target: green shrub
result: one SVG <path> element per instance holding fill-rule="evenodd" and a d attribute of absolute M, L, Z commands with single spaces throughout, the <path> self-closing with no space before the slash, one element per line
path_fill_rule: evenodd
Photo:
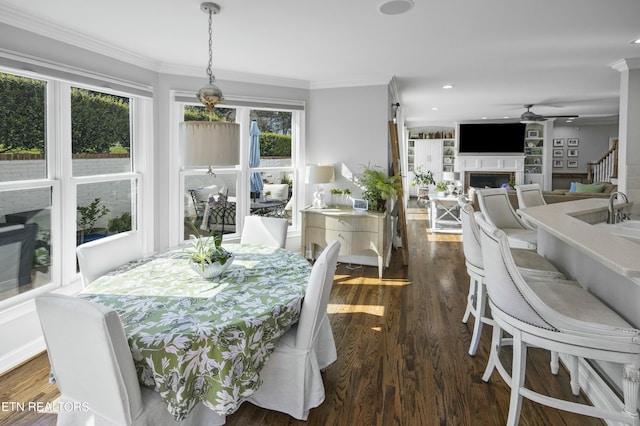
<path fill-rule="evenodd" d="M 15 153 L 35 149 L 40 154 L 44 148 L 45 119 L 44 115 L 45 95 L 45 82 L 37 80 L 0 73 L 0 153 Z"/>
<path fill-rule="evenodd" d="M 259 137 L 261 156 L 270 157 L 282 157 L 291 158 L 291 135 L 286 135 L 274 133 L 264 133 L 261 133 Z"/>

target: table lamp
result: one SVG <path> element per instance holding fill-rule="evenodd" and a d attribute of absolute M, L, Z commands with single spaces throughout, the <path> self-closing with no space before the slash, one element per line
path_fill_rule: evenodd
<path fill-rule="evenodd" d="M 460 173 L 458 172 L 443 172 L 442 177 L 443 181 L 448 183 L 449 191 L 450 193 L 455 194 L 455 191 L 460 184 Z"/>
<path fill-rule="evenodd" d="M 312 207 L 317 209 L 326 208 L 325 197 L 324 190 L 322 184 L 334 182 L 334 167 L 330 165 L 314 165 L 312 166 L 307 166 L 306 171 L 305 183 L 310 184 L 317 184 L 317 188 L 315 192 Z"/>

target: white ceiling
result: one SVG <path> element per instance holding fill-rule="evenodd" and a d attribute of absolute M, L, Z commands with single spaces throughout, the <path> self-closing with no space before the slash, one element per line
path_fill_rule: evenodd
<path fill-rule="evenodd" d="M 403 114 L 409 127 L 488 118 L 519 117 L 525 103 L 537 104 L 532 110 L 539 114 L 556 115 L 579 114 L 583 119 L 615 116 L 618 112 L 620 76 L 610 65 L 622 59 L 640 57 L 640 46 L 629 43 L 640 36 L 640 0 L 483 0 L 415 0 L 415 7 L 404 15 L 384 16 L 377 9 L 383 0 L 335 0 L 313 1 L 291 0 L 218 0 L 222 13 L 213 17 L 214 53 L 214 72 L 219 80 L 247 78 L 247 74 L 260 75 L 265 79 L 299 87 L 324 88 L 387 83 L 395 76 Z M 204 83 L 207 58 L 207 15 L 200 11 L 200 0 L 5 0 L 0 8 L 0 21 L 18 26 L 132 62 L 158 71 L 202 75 Z M 455 84 L 454 89 L 441 89 L 445 83 Z"/>

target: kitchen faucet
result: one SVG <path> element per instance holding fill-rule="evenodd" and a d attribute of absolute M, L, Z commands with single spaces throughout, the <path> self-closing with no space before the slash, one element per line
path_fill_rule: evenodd
<path fill-rule="evenodd" d="M 609 224 L 615 224 L 623 221 L 629 219 L 629 213 L 624 211 L 624 207 L 628 204 L 628 197 L 622 192 L 617 191 L 612 193 L 609 199 L 608 215 L 607 222 Z M 621 197 L 623 201 L 623 205 L 616 209 L 613 202 Z"/>

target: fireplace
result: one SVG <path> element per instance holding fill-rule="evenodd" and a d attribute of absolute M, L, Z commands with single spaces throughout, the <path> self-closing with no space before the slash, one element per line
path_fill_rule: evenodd
<path fill-rule="evenodd" d="M 465 174 L 465 188 L 473 187 L 476 188 L 498 188 L 503 184 L 511 181 L 515 181 L 515 172 L 495 172 L 497 171 L 487 172 L 470 171 Z"/>

